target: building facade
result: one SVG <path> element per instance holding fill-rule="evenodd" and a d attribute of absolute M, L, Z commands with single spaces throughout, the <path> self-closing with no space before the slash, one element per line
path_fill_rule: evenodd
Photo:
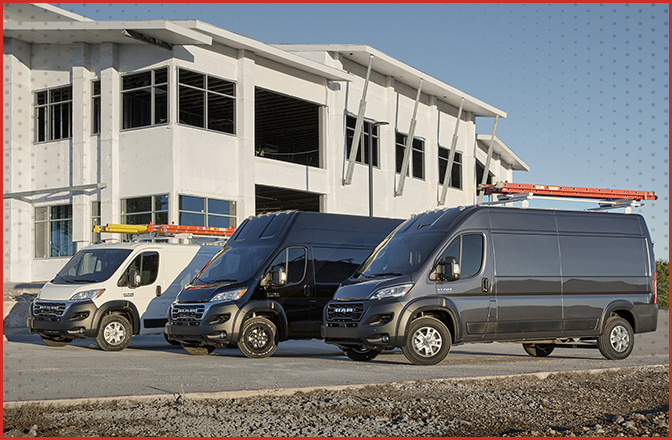
<path fill-rule="evenodd" d="M 476 118 L 506 117 L 505 113 L 366 45 L 271 46 L 198 21 L 94 21 L 46 4 L 6 4 L 3 11 L 4 111 L 3 261 L 5 281 L 48 281 L 78 249 L 113 236 L 92 234 L 93 225 L 111 223 L 142 224 L 150 223 L 234 227 L 253 214 L 292 209 L 401 218 L 439 206 L 454 136 L 455 150 L 444 206 L 474 204 L 490 144 L 494 149 L 488 171 L 491 181 L 513 180 L 513 171 L 529 169 L 500 139 L 477 133 Z M 359 146 L 349 183 L 345 181 L 364 89 L 366 93 Z M 407 150 L 408 173 L 400 175 Z"/>

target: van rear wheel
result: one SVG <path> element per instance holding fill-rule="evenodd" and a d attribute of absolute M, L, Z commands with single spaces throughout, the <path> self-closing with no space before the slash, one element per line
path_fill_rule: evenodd
<path fill-rule="evenodd" d="M 405 356 L 409 361 L 417 365 L 433 365 L 442 361 L 447 355 L 451 346 L 451 335 L 449 330 L 444 323 L 435 318 L 429 317 L 423 317 L 413 321 L 410 326 L 407 335 L 406 342 L 402 349 Z"/>
<path fill-rule="evenodd" d="M 530 356 L 537 357 L 547 357 L 553 352 L 554 348 L 553 346 L 546 344 L 526 344 L 522 344 L 524 349 Z"/>
<path fill-rule="evenodd" d="M 74 338 L 68 338 L 61 336 L 50 337 L 42 335 L 40 335 L 43 342 L 47 345 L 53 347 L 61 347 L 66 346 L 72 342 Z"/>
<path fill-rule="evenodd" d="M 277 348 L 277 333 L 276 326 L 269 319 L 262 317 L 254 317 L 244 322 L 241 331 L 240 339 L 238 343 L 239 350 L 248 358 L 265 358 L 271 356 Z"/>
<path fill-rule="evenodd" d="M 599 337 L 597 341 L 599 350 L 604 357 L 611 360 L 619 360 L 627 358 L 632 352 L 634 345 L 634 334 L 631 326 L 627 320 L 617 316 L 613 316 L 608 319 L 604 327 L 603 333 Z"/>
<path fill-rule="evenodd" d="M 186 343 L 182 342 L 181 344 L 183 349 L 188 353 L 192 355 L 202 356 L 207 355 L 211 353 L 215 350 L 216 346 L 206 345 L 199 345 Z"/>
<path fill-rule="evenodd" d="M 380 350 L 372 349 L 358 348 L 354 348 L 345 348 L 343 349 L 346 356 L 352 360 L 357 361 L 370 361 L 376 357 L 380 354 Z"/>
<path fill-rule="evenodd" d="M 120 351 L 124 349 L 130 344 L 133 333 L 132 327 L 130 323 L 123 315 L 117 314 L 105 315 L 101 321 L 99 330 L 95 340 L 99 347 L 105 351 Z"/>

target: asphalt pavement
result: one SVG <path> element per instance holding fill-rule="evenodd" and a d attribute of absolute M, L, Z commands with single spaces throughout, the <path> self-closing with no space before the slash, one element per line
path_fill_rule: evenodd
<path fill-rule="evenodd" d="M 384 352 L 371 362 L 356 362 L 349 359 L 337 348 L 318 340 L 281 342 L 274 356 L 264 359 L 248 359 L 237 349 L 219 348 L 207 356 L 188 355 L 181 347 L 167 344 L 162 335 L 134 337 L 130 346 L 122 352 L 106 352 L 97 347 L 93 339 L 78 340 L 65 347 L 48 347 L 35 335 L 8 335 L 3 343 L 3 402 L 123 396 L 160 395 L 230 391 L 260 390 L 369 384 L 434 379 L 513 375 L 529 373 L 586 370 L 648 365 L 669 365 L 669 312 L 660 311 L 657 332 L 636 335 L 634 351 L 629 358 L 619 361 L 605 360 L 596 349 L 556 349 L 548 358 L 534 358 L 527 355 L 520 344 L 508 343 L 470 344 L 453 347 L 444 362 L 434 366 L 417 366 L 408 362 L 400 350 Z"/>

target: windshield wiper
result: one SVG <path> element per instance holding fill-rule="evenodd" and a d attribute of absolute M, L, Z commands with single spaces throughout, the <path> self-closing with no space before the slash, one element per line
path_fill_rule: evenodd
<path fill-rule="evenodd" d="M 377 277 L 390 276 L 401 276 L 404 274 L 397 272 L 388 272 L 384 273 L 380 273 L 368 275 L 364 275 L 371 278 Z"/>
<path fill-rule="evenodd" d="M 204 283 L 209 284 L 221 283 L 228 282 L 236 282 L 239 280 L 235 279 L 217 279 L 215 280 L 210 280 L 204 281 L 200 280 Z"/>
<path fill-rule="evenodd" d="M 69 280 L 68 280 L 64 278 L 58 274 L 56 274 L 56 277 L 60 278 L 63 282 L 68 283 L 72 283 L 75 281 Z"/>

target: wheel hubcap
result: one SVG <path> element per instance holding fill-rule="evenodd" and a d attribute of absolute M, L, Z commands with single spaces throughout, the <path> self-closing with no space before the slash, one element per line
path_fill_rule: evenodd
<path fill-rule="evenodd" d="M 612 331 L 610 335 L 610 339 L 612 347 L 618 352 L 623 352 L 628 348 L 629 344 L 629 334 L 627 330 L 622 326 L 616 326 Z"/>
<path fill-rule="evenodd" d="M 436 329 L 429 327 L 423 327 L 414 332 L 412 344 L 414 351 L 419 355 L 423 357 L 431 357 L 436 355 L 442 347 L 442 337 Z"/>
<path fill-rule="evenodd" d="M 247 340 L 250 347 L 255 350 L 260 350 L 267 346 L 270 338 L 268 333 L 264 327 L 260 326 L 256 326 L 248 331 L 247 336 Z"/>
<path fill-rule="evenodd" d="M 113 345 L 117 345 L 123 342 L 125 338 L 125 331 L 124 326 L 117 322 L 109 323 L 105 328 L 104 333 L 104 338 L 107 343 Z"/>

